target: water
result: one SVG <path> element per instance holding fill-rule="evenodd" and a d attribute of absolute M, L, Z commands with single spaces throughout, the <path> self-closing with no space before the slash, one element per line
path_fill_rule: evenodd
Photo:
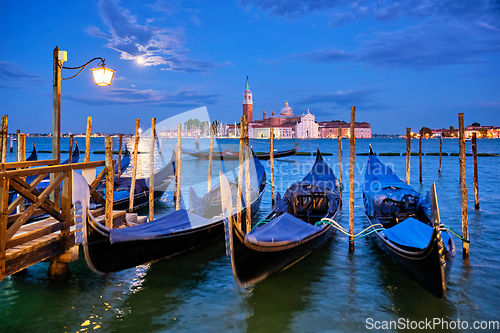
<path fill-rule="evenodd" d="M 475 211 L 472 181 L 472 158 L 467 157 L 467 176 L 469 205 L 470 261 L 462 260 L 461 241 L 454 236 L 458 254 L 452 266 L 446 300 L 439 300 L 412 281 L 377 249 L 370 237 L 356 241 L 354 254 L 348 253 L 348 239 L 339 232 L 325 247 L 286 271 L 245 289 L 239 288 L 233 279 L 230 259 L 224 256 L 224 245 L 220 244 L 195 253 L 106 275 L 95 275 L 87 266 L 83 257 L 70 264 L 70 279 L 51 279 L 47 277 L 48 263 L 32 266 L 25 275 L 12 276 L 0 282 L 0 332 L 75 332 L 79 331 L 162 332 L 166 331 L 243 332 L 288 332 L 365 331 L 368 323 L 388 321 L 408 321 L 443 320 L 453 328 L 453 321 L 461 320 L 461 331 L 465 331 L 462 320 L 471 328 L 475 321 L 500 321 L 498 308 L 500 265 L 500 224 L 497 218 L 500 214 L 500 170 L 498 157 L 478 157 L 480 210 Z M 418 156 L 411 156 L 411 185 L 424 194 L 436 182 L 442 222 L 461 233 L 461 207 L 458 156 L 443 156 L 442 173 L 438 174 L 438 156 L 423 156 L 423 183 L 419 184 Z M 313 162 L 315 156 L 295 156 L 276 160 L 276 190 L 283 192 L 291 182 L 301 179 Z M 183 155 L 182 174 L 183 194 L 191 184 L 200 196 L 206 188 L 207 162 Z M 376 152 L 405 152 L 405 139 L 384 139 L 356 140 L 356 152 L 367 152 L 370 142 Z M 324 158 L 338 174 L 337 140 L 300 140 L 300 151 L 314 152 L 319 145 L 321 151 L 334 154 Z M 344 227 L 348 225 L 349 141 L 344 139 L 344 208 L 338 220 Z M 364 215 L 360 185 L 355 185 L 355 228 L 358 233 L 368 225 Z M 157 216 L 164 215 L 173 210 L 172 187 L 154 209 Z M 392 164 L 396 173 L 404 179 L 406 157 L 382 157 L 380 161 Z M 477 141 L 480 152 L 500 153 L 500 140 L 482 139 Z M 254 221 L 262 219 L 271 208 L 270 188 L 267 187 L 260 210 Z M 356 184 L 362 182 L 366 156 L 356 156 Z M 423 152 L 439 152 L 439 139 L 423 141 Z M 458 140 L 446 139 L 443 143 L 443 152 L 458 152 Z M 140 174 L 148 175 L 149 155 L 140 154 Z M 250 140 L 255 151 L 268 151 L 268 141 Z M 291 140 L 276 140 L 275 145 L 278 150 L 291 149 L 295 142 Z M 36 138 L 37 149 L 50 150 L 50 139 Z M 168 160 L 175 140 L 162 140 L 162 146 Z M 104 150 L 104 139 L 92 138 L 93 150 Z M 223 147 L 237 147 L 238 140 L 221 140 Z M 195 149 L 195 139 L 187 139 L 182 141 L 185 148 Z M 236 162 L 224 165 L 230 177 Z M 209 147 L 209 140 L 199 141 L 202 149 Z M 104 155 L 91 154 L 91 160 L 103 159 Z M 412 151 L 418 151 L 418 140 L 413 140 Z M 149 151 L 148 143 L 143 142 L 140 151 Z M 84 150 L 84 138 L 77 138 L 80 148 Z M 217 175 L 221 165 L 215 165 L 213 174 Z M 263 161 L 269 178 L 269 162 Z M 39 159 L 50 158 L 50 154 L 40 154 Z M 156 167 L 161 167 L 161 160 L 156 158 Z M 8 154 L 9 161 L 15 159 L 14 154 Z M 132 148 L 132 140 L 127 138 L 128 145 Z M 63 147 L 67 147 L 67 140 L 63 140 Z M 466 147 L 470 153 L 470 141 Z M 28 148 L 32 139 L 28 137 Z"/>

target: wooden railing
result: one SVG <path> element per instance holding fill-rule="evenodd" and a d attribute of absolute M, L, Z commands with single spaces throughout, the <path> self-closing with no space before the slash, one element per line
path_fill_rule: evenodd
<path fill-rule="evenodd" d="M 74 231 L 70 231 L 70 227 L 74 224 L 71 201 L 72 195 L 72 170 L 90 169 L 105 166 L 105 161 L 99 161 L 62 165 L 58 165 L 56 160 L 4 163 L 0 164 L 0 281 L 5 277 L 25 268 L 33 264 L 62 253 L 74 245 Z M 60 240 L 56 250 L 47 247 L 24 257 L 12 267 L 6 268 L 6 256 L 7 250 L 55 232 L 60 232 Z M 58 222 L 45 227 L 19 235 L 15 235 L 19 230 L 29 219 L 44 214 L 48 214 Z M 107 171 L 112 168 L 105 168 L 89 186 L 92 197 L 100 204 L 105 205 L 105 200 L 95 189 L 102 180 Z M 50 183 L 43 189 L 37 190 L 38 185 L 50 174 Z M 26 201 L 31 202 L 24 211 L 13 214 L 17 207 Z M 9 205 L 9 194 L 17 193 L 16 197 Z M 29 176 L 36 176 L 29 184 L 25 179 Z"/>

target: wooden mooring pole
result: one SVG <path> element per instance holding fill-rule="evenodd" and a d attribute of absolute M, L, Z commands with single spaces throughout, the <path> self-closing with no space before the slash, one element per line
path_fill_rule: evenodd
<path fill-rule="evenodd" d="M 151 129 L 151 135 L 150 158 L 150 165 L 149 188 L 149 221 L 152 221 L 154 218 L 154 190 L 155 192 L 154 180 L 155 166 L 154 168 L 155 146 L 155 136 L 156 118 L 152 118 Z"/>
<path fill-rule="evenodd" d="M 350 138 L 350 173 L 349 196 L 349 232 L 351 236 L 349 236 L 349 249 L 351 252 L 354 251 L 354 215 L 354 199 L 355 177 L 355 123 L 355 106 L 352 106 L 351 109 Z"/>
<path fill-rule="evenodd" d="M 210 125 L 210 148 L 209 152 L 208 169 L 207 188 L 208 193 L 211 189 L 212 177 L 212 166 L 213 160 L 214 140 L 214 125 Z"/>
<path fill-rule="evenodd" d="M 114 181 L 113 153 L 112 142 L 112 137 L 109 136 L 105 138 L 105 157 L 106 179 L 106 194 L 105 217 L 105 224 L 107 228 L 113 228 L 113 203 Z"/>
<path fill-rule="evenodd" d="M 441 171 L 441 167 L 442 155 L 442 148 L 443 140 L 441 137 L 440 142 L 439 160 L 438 173 L 442 172 Z"/>
<path fill-rule="evenodd" d="M 473 175 L 474 193 L 475 205 L 475 209 L 479 209 L 479 205 L 478 184 L 478 176 L 477 155 L 477 137 L 475 131 L 472 136 L 472 141 L 473 163 Z"/>
<path fill-rule="evenodd" d="M 10 138 L 10 153 L 13 153 L 13 149 L 14 135 L 11 135 Z"/>
<path fill-rule="evenodd" d="M 181 167 L 182 163 L 181 156 L 181 124 L 177 124 L 177 147 L 176 151 L 175 172 L 175 180 L 176 184 L 175 191 L 175 204 L 176 210 L 180 210 L 181 206 Z"/>
<path fill-rule="evenodd" d="M 422 183 L 422 141 L 423 131 L 424 130 L 420 129 L 419 134 L 419 182 Z"/>
<path fill-rule="evenodd" d="M 131 184 L 130 191 L 129 208 L 129 212 L 133 212 L 134 201 L 135 183 L 136 179 L 137 167 L 138 153 L 139 133 L 139 129 L 140 121 L 137 117 L 136 122 L 135 140 L 134 143 L 134 156 L 133 167 Z"/>
<path fill-rule="evenodd" d="M 91 135 L 92 121 L 92 117 L 90 116 L 87 117 L 86 135 L 85 154 L 84 158 L 84 162 L 89 162 L 90 158 L 90 145 Z"/>
<path fill-rule="evenodd" d="M 249 151 L 250 149 L 249 144 L 248 123 L 248 119 L 246 115 L 244 117 L 244 129 L 243 133 L 245 142 L 244 141 L 245 147 L 245 190 L 246 194 L 245 198 L 246 220 L 246 233 L 249 233 L 251 230 L 251 190 L 250 167 L 250 155 Z"/>
<path fill-rule="evenodd" d="M 4 115 L 2 118 L 1 127 L 1 136 L 0 141 L 1 139 L 0 146 L 0 155 L 1 163 L 6 163 L 7 144 L 8 126 L 8 115 Z"/>
<path fill-rule="evenodd" d="M 69 147 L 69 151 L 68 164 L 72 164 L 72 157 L 74 140 L 74 136 L 72 133 L 70 136 Z"/>
<path fill-rule="evenodd" d="M 274 127 L 271 127 L 270 130 L 270 161 L 271 181 L 271 189 L 272 207 L 274 207 L 275 203 L 275 180 L 274 159 Z"/>
<path fill-rule="evenodd" d="M 117 177 L 120 178 L 121 174 L 121 164 L 122 148 L 123 134 L 119 134 L 119 148 L 117 162 L 118 163 L 117 170 Z"/>
<path fill-rule="evenodd" d="M 406 129 L 406 180 L 407 184 L 410 184 L 410 175 L 411 167 L 410 163 L 411 151 L 411 129 L 412 128 L 408 127 Z"/>
<path fill-rule="evenodd" d="M 461 196 L 462 218 L 462 234 L 464 241 L 462 242 L 463 248 L 463 258 L 468 260 L 469 256 L 469 244 L 464 240 L 469 240 L 468 225 L 468 210 L 467 195 L 466 172 L 466 159 L 465 144 L 464 121 L 464 114 L 459 112 L 459 152 L 460 174 Z"/>
<path fill-rule="evenodd" d="M 20 161 L 19 150 L 20 130 L 18 130 L 20 129 L 16 130 L 16 162 L 19 162 Z"/>
<path fill-rule="evenodd" d="M 239 157 L 238 179 L 237 198 L 237 225 L 242 232 L 242 219 L 241 215 L 242 205 L 242 198 L 243 176 L 244 154 L 244 141 L 242 133 L 242 129 L 244 120 L 244 117 L 240 117 L 240 134 Z"/>
<path fill-rule="evenodd" d="M 341 126 L 339 126 L 338 133 L 338 157 L 339 173 L 338 171 L 339 179 L 339 189 L 340 203 L 339 208 L 342 208 L 343 204 L 343 200 L 342 196 L 343 192 L 343 177 L 342 156 L 342 130 Z"/>

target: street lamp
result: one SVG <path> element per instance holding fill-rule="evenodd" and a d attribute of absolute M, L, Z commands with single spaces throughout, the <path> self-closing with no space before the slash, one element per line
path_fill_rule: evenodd
<path fill-rule="evenodd" d="M 99 67 L 91 69 L 96 85 L 103 86 L 110 86 L 115 71 L 106 68 L 104 59 L 99 57 L 92 59 L 83 65 L 76 67 L 66 67 L 62 66 L 63 62 L 67 60 L 67 51 L 60 51 L 56 45 L 53 55 L 53 129 L 52 133 L 53 141 L 53 159 L 60 163 L 60 134 L 61 123 L 60 119 L 61 86 L 61 80 L 68 80 L 77 76 L 92 62 L 96 60 L 101 60 Z M 68 69 L 75 70 L 79 69 L 78 73 L 68 78 L 61 78 L 61 69 Z"/>

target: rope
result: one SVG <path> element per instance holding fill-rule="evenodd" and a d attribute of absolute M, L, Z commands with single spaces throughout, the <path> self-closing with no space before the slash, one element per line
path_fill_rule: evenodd
<path fill-rule="evenodd" d="M 380 223 L 371 225 L 360 232 L 356 234 L 350 234 L 346 229 L 341 226 L 335 221 L 332 219 L 327 218 L 323 218 L 323 219 L 319 221 L 314 225 L 318 226 L 321 224 L 327 224 L 332 226 L 336 229 L 348 236 L 351 237 L 355 237 L 349 242 L 365 237 L 370 234 L 376 231 L 384 230 L 385 228 L 384 229 Z M 366 233 L 368 230 L 377 227 L 379 228 L 370 231 L 370 232 Z"/>
<path fill-rule="evenodd" d="M 446 225 L 442 224 L 442 226 L 445 228 L 440 228 L 440 230 L 449 231 L 453 234 L 459 238 L 463 241 L 467 243 L 470 243 L 470 240 L 462 238 L 464 237 L 462 236 L 453 230 L 453 229 Z"/>
<path fill-rule="evenodd" d="M 268 179 L 266 180 L 266 184 L 272 187 L 273 188 L 277 187 L 275 186 L 273 186 L 271 181 Z"/>
<path fill-rule="evenodd" d="M 262 224 L 265 224 L 271 221 L 268 219 L 264 219 L 260 221 L 253 226 L 251 230 L 252 231 L 258 226 Z"/>

